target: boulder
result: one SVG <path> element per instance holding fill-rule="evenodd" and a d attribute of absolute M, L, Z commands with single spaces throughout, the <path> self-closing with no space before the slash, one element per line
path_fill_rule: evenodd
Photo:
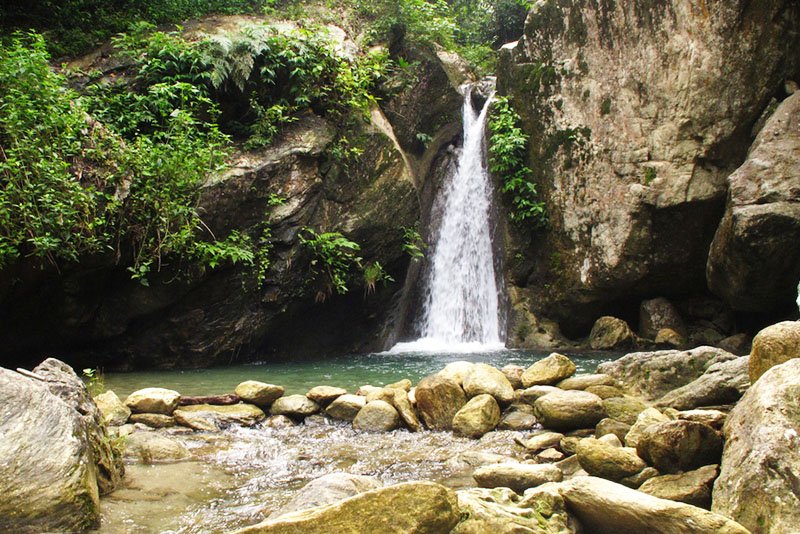
<path fill-rule="evenodd" d="M 637 420 L 639 414 L 648 408 L 646 405 L 637 399 L 630 397 L 613 397 L 608 399 L 603 400 L 603 405 L 609 418 L 625 423 L 632 426 Z"/>
<path fill-rule="evenodd" d="M 166 428 L 175 426 L 177 424 L 174 416 L 169 416 L 162 414 L 143 413 L 139 414 L 135 414 L 131 415 L 130 420 L 131 423 L 137 423 L 145 425 L 152 428 Z"/>
<path fill-rule="evenodd" d="M 0 458 L 0 488 L 4 497 L 0 500 L 0 531 L 29 533 L 57 531 L 82 531 L 99 525 L 99 494 L 91 447 L 86 432 L 86 425 L 79 413 L 60 398 L 50 392 L 44 383 L 0 367 Z"/>
<path fill-rule="evenodd" d="M 155 413 L 167 415 L 172 415 L 173 411 L 178 407 L 180 396 L 178 392 L 172 390 L 161 388 L 145 388 L 132 393 L 125 399 L 125 404 L 134 413 Z"/>
<path fill-rule="evenodd" d="M 347 390 L 337 387 L 323 385 L 314 387 L 306 393 L 306 397 L 315 402 L 321 406 L 327 406 L 337 398 L 342 395 L 346 394 Z"/>
<path fill-rule="evenodd" d="M 95 474 L 100 495 L 108 494 L 116 488 L 125 472 L 118 444 L 111 439 L 103 422 L 102 414 L 91 397 L 84 383 L 66 363 L 53 358 L 48 358 L 32 370 L 36 376 L 43 379 L 50 392 L 60 398 L 80 415 L 88 439 L 95 468 Z"/>
<path fill-rule="evenodd" d="M 272 404 L 270 410 L 270 415 L 285 415 L 297 419 L 301 419 L 319 412 L 321 407 L 316 403 L 303 395 L 296 394 L 276 399 Z"/>
<path fill-rule="evenodd" d="M 725 338 L 717 343 L 717 346 L 722 349 L 733 354 L 741 356 L 750 354 L 753 340 L 751 336 L 745 333 L 739 333 Z"/>
<path fill-rule="evenodd" d="M 638 489 L 645 482 L 650 479 L 660 475 L 659 470 L 649 466 L 638 473 L 620 480 L 619 483 L 627 487 L 634 489 Z"/>
<path fill-rule="evenodd" d="M 598 365 L 597 372 L 612 375 L 625 393 L 651 401 L 658 399 L 670 391 L 683 386 L 698 378 L 713 364 L 738 358 L 718 348 L 703 346 L 688 351 L 668 350 L 664 351 L 632 353 L 612 362 L 608 362 Z"/>
<path fill-rule="evenodd" d="M 353 421 L 353 427 L 358 430 L 373 432 L 385 432 L 393 430 L 399 427 L 400 421 L 400 417 L 396 409 L 390 404 L 381 400 L 376 400 L 367 403 L 358 413 Z"/>
<path fill-rule="evenodd" d="M 173 413 L 176 423 L 196 430 L 216 432 L 234 424 L 244 426 L 252 426 L 262 421 L 266 416 L 264 412 L 255 405 L 247 404 L 223 405 L 204 405 L 194 405 L 181 407 Z"/>
<path fill-rule="evenodd" d="M 668 416 L 664 414 L 657 409 L 653 408 L 648 408 L 638 415 L 636 421 L 625 436 L 624 440 L 625 446 L 636 448 L 642 435 L 646 429 L 655 424 L 666 422 L 672 420 Z"/>
<path fill-rule="evenodd" d="M 366 396 L 346 394 L 336 398 L 324 411 L 329 416 L 334 419 L 346 421 L 352 421 L 361 409 L 367 404 Z"/>
<path fill-rule="evenodd" d="M 748 373 L 749 357 L 745 356 L 711 365 L 700 377 L 686 385 L 669 392 L 655 402 L 655 406 L 672 408 L 683 410 L 704 406 L 714 406 L 735 403 L 744 393 L 750 385 L 750 379 Z"/>
<path fill-rule="evenodd" d="M 584 390 L 588 392 L 596 395 L 605 400 L 606 399 L 616 397 L 621 397 L 625 394 L 618 388 L 614 386 L 600 385 L 590 386 Z"/>
<path fill-rule="evenodd" d="M 645 463 L 636 453 L 634 449 L 615 446 L 593 438 L 586 438 L 579 442 L 576 449 L 576 455 L 581 466 L 588 474 L 610 480 L 618 481 L 626 477 L 634 475 L 647 467 Z M 612 433 L 608 435 L 617 438 Z"/>
<path fill-rule="evenodd" d="M 452 381 L 456 383 L 462 387 L 464 378 L 471 372 L 475 364 L 471 362 L 461 361 L 456 361 L 445 366 L 442 370 L 437 373 L 438 376 Z"/>
<path fill-rule="evenodd" d="M 593 427 L 607 415 L 602 400 L 598 396 L 582 391 L 558 391 L 542 396 L 534 402 L 534 409 L 537 420 L 546 428 L 559 431 L 566 431 Z"/>
<path fill-rule="evenodd" d="M 560 391 L 560 388 L 553 386 L 540 385 L 536 386 L 532 386 L 523 390 L 519 394 L 520 401 L 533 405 L 537 399 L 549 393 Z"/>
<path fill-rule="evenodd" d="M 101 413 L 103 423 L 108 426 L 120 426 L 126 423 L 131 415 L 131 410 L 126 406 L 122 402 L 119 398 L 113 391 L 109 390 L 94 397 L 94 401 Z"/>
<path fill-rule="evenodd" d="M 530 464 L 514 462 L 506 462 L 482 466 L 475 470 L 473 476 L 479 487 L 488 488 L 506 487 L 520 494 L 527 489 L 551 482 L 560 482 L 563 477 L 562 471 L 557 466 L 546 464 Z"/>
<path fill-rule="evenodd" d="M 644 301 L 640 304 L 639 315 L 639 332 L 641 336 L 651 339 L 656 339 L 659 332 L 663 329 L 667 329 L 671 330 L 680 336 L 685 337 L 687 333 L 686 326 L 677 308 L 668 300 L 664 298 L 657 298 Z"/>
<path fill-rule="evenodd" d="M 644 482 L 638 489 L 643 492 L 656 497 L 693 505 L 702 508 L 709 509 L 711 505 L 711 497 L 713 484 L 719 473 L 719 465 L 708 465 L 693 471 L 677 474 L 656 476 Z"/>
<path fill-rule="evenodd" d="M 408 392 L 403 388 L 393 388 L 387 386 L 384 390 L 392 393 L 388 401 L 397 411 L 406 427 L 413 432 L 417 432 L 422 430 L 422 426 L 409 398 Z"/>
<path fill-rule="evenodd" d="M 520 431 L 529 430 L 535 427 L 537 423 L 535 416 L 531 413 L 519 410 L 514 410 L 504 413 L 497 427 L 500 430 L 505 430 Z"/>
<path fill-rule="evenodd" d="M 187 459 L 191 456 L 189 449 L 181 442 L 175 439 L 155 431 L 138 431 L 127 435 L 125 438 L 125 457 L 137 459 L 144 464 L 150 464 L 158 462 L 170 462 Z"/>
<path fill-rule="evenodd" d="M 465 392 L 468 397 L 474 397 L 478 395 L 487 394 L 493 396 L 499 405 L 506 406 L 512 403 L 514 399 L 514 388 L 504 374 L 499 370 L 489 365 L 477 363 L 473 366 L 469 373 L 464 377 L 462 385 Z"/>
<path fill-rule="evenodd" d="M 417 410 L 421 418 L 427 427 L 432 430 L 451 430 L 454 415 L 466 404 L 466 396 L 460 385 L 454 381 L 437 375 L 433 375 L 422 379 L 416 387 Z"/>
<path fill-rule="evenodd" d="M 760 534 L 795 531 L 800 523 L 800 487 L 797 476 L 800 471 L 800 365 L 800 359 L 792 359 L 767 371 L 747 392 L 730 413 L 724 425 L 726 440 L 719 477 L 714 485 L 712 510 L 735 519 L 755 533 Z"/>
<path fill-rule="evenodd" d="M 537 452 L 547 448 L 559 446 L 564 436 L 563 434 L 554 432 L 544 432 L 534 436 L 523 442 L 523 446 L 529 451 L 533 452 Z"/>
<path fill-rule="evenodd" d="M 599 438 L 605 435 L 612 434 L 616 436 L 624 443 L 626 436 L 631 429 L 631 425 L 611 418 L 605 418 L 598 423 L 595 430 L 596 437 Z"/>
<path fill-rule="evenodd" d="M 528 388 L 539 385 L 553 385 L 573 375 L 576 370 L 575 364 L 566 356 L 556 353 L 552 353 L 551 355 L 535 363 L 525 370 L 521 377 L 524 387 Z"/>
<path fill-rule="evenodd" d="M 490 532 L 494 534 L 543 534 L 554 532 L 569 534 L 577 532 L 571 522 L 562 498 L 556 494 L 550 499 L 543 499 L 538 496 L 532 497 L 527 493 L 524 499 L 508 488 L 472 488 L 457 491 L 459 507 L 465 517 L 449 534 L 484 534 Z"/>
<path fill-rule="evenodd" d="M 234 534 L 279 534 L 302 533 L 307 534 L 354 533 L 396 533 L 439 534 L 449 532 L 461 519 L 457 498 L 452 490 L 431 482 L 409 482 L 365 492 L 336 503 L 294 512 L 252 526 L 237 530 Z"/>
<path fill-rule="evenodd" d="M 564 498 L 569 509 L 586 529 L 594 534 L 608 534 L 656 532 L 660 534 L 684 534 L 688 532 L 695 534 L 747 534 L 748 530 L 737 523 L 727 518 L 694 506 L 655 497 L 607 480 L 595 477 L 577 477 L 559 486 L 559 491 Z"/>
<path fill-rule="evenodd" d="M 755 382 L 770 368 L 794 358 L 800 358 L 800 321 L 785 321 L 767 327 L 760 331 L 754 338 L 749 362 L 749 377 L 751 382 Z"/>
<path fill-rule="evenodd" d="M 382 481 L 374 477 L 340 472 L 328 474 L 310 481 L 304 487 L 297 491 L 287 503 L 269 516 L 273 518 L 292 512 L 331 504 L 367 491 L 373 490 L 383 487 Z"/>
<path fill-rule="evenodd" d="M 501 372 L 505 375 L 514 389 L 521 389 L 524 387 L 522 381 L 522 375 L 526 369 L 521 366 L 513 364 L 509 364 L 501 368 Z"/>
<path fill-rule="evenodd" d="M 738 311 L 768 313 L 787 309 L 795 302 L 797 281 L 800 277 L 800 249 L 796 246 L 800 239 L 800 110 L 800 95 L 794 94 L 782 102 L 771 116 L 750 147 L 747 159 L 737 170 L 728 176 L 729 193 L 725 213 L 714 237 L 708 257 L 707 274 L 709 288 Z"/>
<path fill-rule="evenodd" d="M 260 407 L 270 407 L 274 401 L 283 396 L 285 389 L 281 386 L 266 383 L 258 381 L 249 380 L 238 384 L 235 389 L 235 394 L 239 396 L 242 401 L 253 404 Z"/>
<path fill-rule="evenodd" d="M 410 379 L 405 378 L 393 383 L 391 383 L 383 387 L 390 389 L 401 389 L 408 393 L 411 389 L 413 385 Z"/>
<path fill-rule="evenodd" d="M 712 428 L 702 424 L 689 421 L 676 420 L 651 425 L 644 430 L 636 445 L 636 449 L 639 456 L 663 473 L 673 473 L 695 469 L 707 465 L 719 463 L 722 452 L 722 436 Z"/>
<path fill-rule="evenodd" d="M 488 394 L 480 394 L 470 399 L 455 415 L 452 422 L 452 428 L 454 433 L 472 438 L 479 438 L 496 427 L 500 421 L 501 412 L 497 402 L 493 396 Z"/>
<path fill-rule="evenodd" d="M 678 412 L 676 415 L 678 419 L 702 423 L 715 429 L 721 431 L 728 415 L 720 410 L 705 409 L 697 409 Z"/>
<path fill-rule="evenodd" d="M 590 387 L 597 386 L 615 386 L 616 382 L 614 378 L 609 375 L 603 374 L 584 374 L 570 377 L 557 383 L 556 386 L 561 389 L 566 390 L 585 390 Z"/>
<path fill-rule="evenodd" d="M 654 343 L 660 347 L 682 348 L 686 346 L 687 344 L 686 338 L 674 330 L 667 328 L 661 328 L 656 334 L 654 338 Z"/>
<path fill-rule="evenodd" d="M 589 337 L 589 344 L 592 349 L 597 350 L 603 350 L 622 349 L 629 348 L 635 345 L 636 339 L 634 334 L 627 323 L 624 320 L 609 316 L 605 316 L 597 319 L 592 328 Z"/>

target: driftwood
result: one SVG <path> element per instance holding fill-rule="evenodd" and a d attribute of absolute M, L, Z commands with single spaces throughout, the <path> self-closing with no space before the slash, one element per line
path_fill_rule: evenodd
<path fill-rule="evenodd" d="M 231 405 L 239 403 L 241 400 L 239 396 L 235 394 L 225 394 L 221 395 L 199 396 L 180 396 L 178 404 L 182 406 L 203 404 L 218 405 Z"/>

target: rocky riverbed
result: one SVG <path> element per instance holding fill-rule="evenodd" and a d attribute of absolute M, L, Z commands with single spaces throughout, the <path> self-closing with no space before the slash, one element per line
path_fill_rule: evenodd
<path fill-rule="evenodd" d="M 341 532 L 579 532 L 686 532 L 690 524 L 693 532 L 790 532 L 800 521 L 800 497 L 791 475 L 798 469 L 800 360 L 800 321 L 771 325 L 755 337 L 752 355 L 740 357 L 712 347 L 633 354 L 600 366 L 595 374 L 578 374 L 570 358 L 555 353 L 527 367 L 512 365 L 499 369 L 483 364 L 456 362 L 414 384 L 408 379 L 383 387 L 364 386 L 353 392 L 323 384 L 302 395 L 285 395 L 282 386 L 247 380 L 226 394 L 200 398 L 157 387 L 136 391 L 122 401 L 110 390 L 91 399 L 75 373 L 53 358 L 31 371 L 2 370 L 2 406 L 4 490 L 8 496 L 0 510 L 0 527 L 23 532 L 99 529 L 103 532 L 315 532 L 334 527 Z"/>

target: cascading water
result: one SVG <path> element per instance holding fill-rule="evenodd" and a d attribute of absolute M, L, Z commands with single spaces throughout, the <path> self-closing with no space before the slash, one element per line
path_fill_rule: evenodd
<path fill-rule="evenodd" d="M 419 351 L 476 351 L 500 349 L 504 347 L 500 333 L 499 297 L 495 274 L 490 222 L 493 192 L 486 163 L 485 137 L 486 117 L 491 99 L 491 95 L 478 113 L 472 106 L 472 85 L 464 88 L 465 97 L 463 108 L 463 146 L 453 175 L 440 192 L 441 218 L 440 226 L 431 246 L 429 269 L 423 313 L 420 325 L 421 338 L 414 342 L 397 344 L 392 352 Z"/>

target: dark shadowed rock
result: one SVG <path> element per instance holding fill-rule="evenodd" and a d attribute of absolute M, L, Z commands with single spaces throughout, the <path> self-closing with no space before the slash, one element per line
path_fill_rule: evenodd
<path fill-rule="evenodd" d="M 453 417 L 466 403 L 466 396 L 460 385 L 452 380 L 435 375 L 431 375 L 421 380 L 417 386 L 416 391 L 417 410 L 426 426 L 433 430 L 451 430 Z"/>
<path fill-rule="evenodd" d="M 705 465 L 718 464 L 722 453 L 722 436 L 711 427 L 695 422 L 680 420 L 676 420 L 657 424 L 647 427 L 643 432 L 636 446 L 639 456 L 663 473 L 673 473 L 695 469 Z"/>

